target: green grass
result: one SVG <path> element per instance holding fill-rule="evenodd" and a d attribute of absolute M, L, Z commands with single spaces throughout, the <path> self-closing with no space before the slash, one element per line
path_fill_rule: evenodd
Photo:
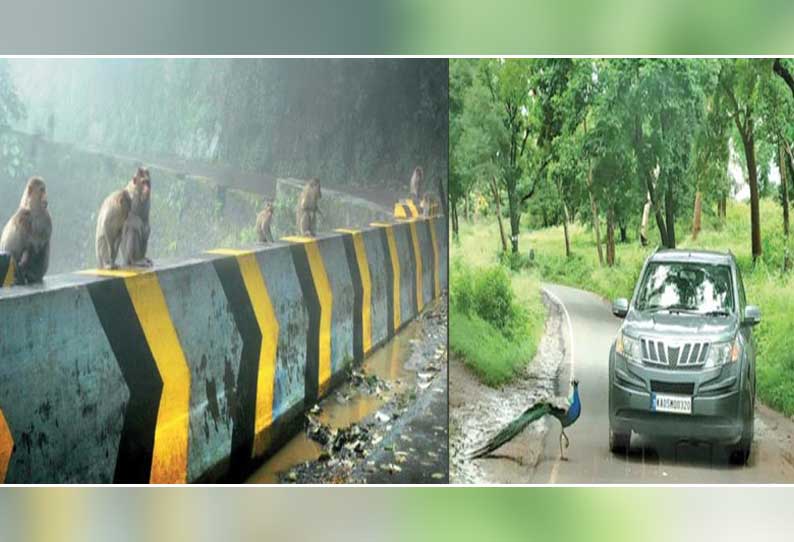
<path fill-rule="evenodd" d="M 703 248 L 717 250 L 731 250 L 736 256 L 742 271 L 749 303 L 760 305 L 762 312 L 762 323 L 756 328 L 758 395 L 763 402 L 788 415 L 794 415 L 794 278 L 794 272 L 781 274 L 785 245 L 782 229 L 782 211 L 776 202 L 764 199 L 761 203 L 762 231 L 764 256 L 753 269 L 751 256 L 749 206 L 741 203 L 729 204 L 726 223 L 722 225 L 713 217 L 704 217 L 704 226 L 697 241 L 692 241 L 688 224 L 677 224 L 678 248 Z M 617 243 L 615 268 L 599 267 L 594 238 L 591 230 L 577 224 L 571 226 L 572 258 L 565 258 L 563 230 L 557 227 L 523 233 L 520 239 L 520 250 L 526 253 L 531 247 L 535 252 L 535 267 L 543 280 L 569 285 L 592 291 L 609 299 L 620 297 L 630 298 L 643 262 L 658 242 L 658 231 L 652 221 L 649 231 L 651 239 L 648 247 L 639 246 L 634 232 L 629 232 L 629 243 Z M 470 225 L 461 231 L 461 236 L 482 237 L 482 232 L 473 233 Z M 481 224 L 480 229 L 498 231 L 495 223 Z M 486 254 L 487 250 L 481 246 L 473 255 Z"/>
<path fill-rule="evenodd" d="M 451 254 L 453 263 L 451 280 L 449 342 L 451 350 L 488 386 L 498 386 L 509 381 L 532 360 L 543 332 L 546 316 L 546 309 L 541 300 L 539 274 L 533 270 L 510 272 L 505 267 L 512 293 L 512 300 L 502 307 L 492 298 L 499 293 L 498 267 L 499 245 L 498 229 L 462 224 L 462 234 L 459 242 L 452 243 Z M 471 308 L 479 302 L 468 299 L 480 296 L 483 307 Z M 483 313 L 492 321 L 483 319 Z"/>

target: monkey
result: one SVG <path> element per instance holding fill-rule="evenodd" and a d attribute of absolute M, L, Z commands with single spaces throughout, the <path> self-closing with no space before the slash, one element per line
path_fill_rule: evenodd
<path fill-rule="evenodd" d="M 420 197 L 421 190 L 423 181 L 423 169 L 421 166 L 417 166 L 414 170 L 410 182 L 410 189 L 411 197 L 414 202 L 418 202 Z"/>
<path fill-rule="evenodd" d="M 136 175 L 140 184 L 140 190 L 131 193 L 131 204 L 130 211 L 122 230 L 121 251 L 122 261 L 125 266 L 133 266 L 148 267 L 152 266 L 152 261 L 146 256 L 150 231 L 150 225 L 149 221 L 151 197 L 151 178 L 148 168 L 138 168 Z"/>
<path fill-rule="evenodd" d="M 5 226 L 0 237 L 0 251 L 10 252 L 16 263 L 16 272 L 15 281 L 19 284 L 41 283 L 49 265 L 50 242 L 52 231 L 52 221 L 48 209 L 48 200 L 45 181 L 40 177 L 33 176 L 27 182 L 18 209 Z"/>
<path fill-rule="evenodd" d="M 296 211 L 297 229 L 301 235 L 314 237 L 316 234 L 316 216 L 319 211 L 318 204 L 322 196 L 320 180 L 315 177 L 310 180 L 304 188 L 300 196 Z"/>
<path fill-rule="evenodd" d="M 421 198 L 420 207 L 422 216 L 426 218 L 431 216 L 438 207 L 438 201 L 434 194 L 427 192 Z"/>
<path fill-rule="evenodd" d="M 130 214 L 134 195 L 140 201 L 143 190 L 143 179 L 140 168 L 125 188 L 115 191 L 104 200 L 100 208 L 97 220 L 96 235 L 96 255 L 99 268 L 116 269 L 116 258 L 121 245 L 123 229 Z"/>
<path fill-rule="evenodd" d="M 273 202 L 266 202 L 263 210 L 258 215 L 256 221 L 256 230 L 259 242 L 262 243 L 266 243 L 273 242 L 273 238 L 270 227 L 273 213 Z"/>

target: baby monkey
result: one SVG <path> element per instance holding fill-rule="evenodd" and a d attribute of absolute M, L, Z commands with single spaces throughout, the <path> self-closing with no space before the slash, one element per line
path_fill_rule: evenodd
<path fill-rule="evenodd" d="M 266 202 L 263 210 L 258 215 L 256 221 L 256 230 L 259 243 L 268 243 L 273 242 L 273 237 L 271 231 L 271 224 L 273 213 L 273 202 Z"/>
<path fill-rule="evenodd" d="M 437 211 L 439 203 L 437 197 L 431 193 L 427 192 L 421 198 L 420 207 L 422 216 L 426 218 L 434 215 Z"/>

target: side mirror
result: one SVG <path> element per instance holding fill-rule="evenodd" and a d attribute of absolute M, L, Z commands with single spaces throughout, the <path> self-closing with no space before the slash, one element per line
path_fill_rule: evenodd
<path fill-rule="evenodd" d="M 629 301 L 625 298 L 618 298 L 613 302 L 612 307 L 612 314 L 620 318 L 625 318 L 628 312 L 629 308 Z"/>
<path fill-rule="evenodd" d="M 761 312 L 759 307 L 754 305 L 747 305 L 745 308 L 742 325 L 747 325 L 754 326 L 760 323 L 761 319 Z"/>

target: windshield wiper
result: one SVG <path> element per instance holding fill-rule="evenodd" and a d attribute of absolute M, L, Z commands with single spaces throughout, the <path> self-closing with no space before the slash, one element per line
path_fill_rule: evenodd
<path fill-rule="evenodd" d="M 648 308 L 647 310 L 652 312 L 665 311 L 672 313 L 697 313 L 694 307 L 690 307 L 686 305 L 680 304 L 673 304 L 675 305 L 663 306 L 657 306 Z"/>
<path fill-rule="evenodd" d="M 731 315 L 730 314 L 729 312 L 725 310 L 720 309 L 718 310 L 714 310 L 708 311 L 704 313 L 703 314 L 707 316 L 722 316 L 726 317 Z"/>

